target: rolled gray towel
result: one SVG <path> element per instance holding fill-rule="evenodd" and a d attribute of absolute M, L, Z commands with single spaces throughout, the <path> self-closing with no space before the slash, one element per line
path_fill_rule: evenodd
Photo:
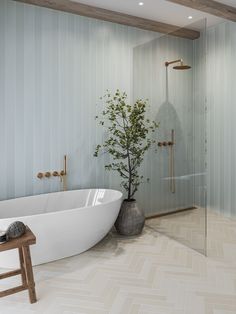
<path fill-rule="evenodd" d="M 16 238 L 22 236 L 26 231 L 26 227 L 23 222 L 19 221 L 14 221 L 16 222 L 11 223 L 7 230 L 7 237 L 12 238 Z"/>

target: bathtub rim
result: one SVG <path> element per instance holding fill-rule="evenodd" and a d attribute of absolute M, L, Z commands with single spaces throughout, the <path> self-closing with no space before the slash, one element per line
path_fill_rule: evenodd
<path fill-rule="evenodd" d="M 93 189 L 86 188 L 88 189 L 83 189 L 77 190 L 79 189 L 74 190 L 62 191 L 47 193 L 38 194 L 29 196 L 25 196 L 11 199 L 7 200 L 4 200 L 0 201 L 0 203 L 5 201 L 7 201 L 5 202 L 14 200 L 27 198 L 40 196 L 45 195 L 45 196 L 53 194 L 57 194 L 76 191 L 84 191 L 93 190 L 91 191 L 100 190 L 104 190 L 109 191 L 116 192 L 120 194 L 120 196 L 116 199 L 109 201 L 96 205 L 86 206 L 75 208 L 70 208 L 58 211 L 54 211 L 37 214 L 30 215 L 18 216 L 10 217 L 0 218 L 0 222 L 1 221 L 14 218 L 19 219 L 23 218 L 24 217 L 45 216 L 46 215 L 53 215 L 61 213 L 61 214 L 70 211 L 70 212 L 79 211 L 85 209 L 96 207 L 96 208 L 99 207 L 107 205 L 120 200 L 123 196 L 123 193 L 120 191 L 112 189 L 92 188 Z"/>

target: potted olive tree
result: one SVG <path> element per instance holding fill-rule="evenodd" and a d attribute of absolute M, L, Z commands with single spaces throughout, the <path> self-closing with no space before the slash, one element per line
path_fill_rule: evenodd
<path fill-rule="evenodd" d="M 134 196 L 138 189 L 140 184 L 144 182 L 144 178 L 139 172 L 139 168 L 143 161 L 145 153 L 156 141 L 152 139 L 150 135 L 157 129 L 158 125 L 155 121 L 150 121 L 146 116 L 147 101 L 139 99 L 133 105 L 127 104 L 127 93 L 117 90 L 114 95 L 108 92 L 104 97 L 100 97 L 105 101 L 105 106 L 100 118 L 96 115 L 96 119 L 99 119 L 99 124 L 106 128 L 108 135 L 107 139 L 101 144 L 97 145 L 94 155 L 96 158 L 101 151 L 111 154 L 112 160 L 109 164 L 105 165 L 105 169 L 117 171 L 122 179 L 121 185 L 127 193 L 127 197 L 123 202 L 117 219 L 115 223 L 115 227 L 120 234 L 127 235 L 135 235 L 141 233 L 144 225 L 145 219 L 143 211 L 138 207 Z"/>

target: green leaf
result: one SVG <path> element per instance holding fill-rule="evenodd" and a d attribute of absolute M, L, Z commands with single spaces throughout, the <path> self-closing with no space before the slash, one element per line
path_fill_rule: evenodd
<path fill-rule="evenodd" d="M 100 98 L 104 100 L 104 109 L 101 113 L 102 119 L 98 122 L 108 131 L 108 138 L 101 144 L 97 145 L 93 156 L 97 157 L 101 149 L 110 154 L 112 162 L 104 167 L 107 170 L 117 171 L 123 180 L 120 185 L 128 192 L 128 198 L 132 198 L 137 191 L 140 184 L 144 182 L 143 176 L 139 174 L 139 169 L 144 159 L 145 153 L 149 150 L 151 146 L 158 142 L 151 137 L 151 134 L 155 132 L 160 125 L 146 117 L 146 114 L 148 106 L 148 101 L 146 100 L 138 99 L 132 106 L 128 102 L 128 97 L 126 93 L 117 89 L 114 95 L 107 90 L 107 92 L 104 97 Z M 99 119 L 97 115 L 95 119 Z"/>

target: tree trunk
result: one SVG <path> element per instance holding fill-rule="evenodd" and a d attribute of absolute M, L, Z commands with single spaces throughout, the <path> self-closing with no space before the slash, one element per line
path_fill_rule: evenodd
<path fill-rule="evenodd" d="M 132 177 L 131 170 L 130 157 L 128 149 L 127 148 L 128 162 L 129 178 L 128 193 L 128 201 L 131 197 L 131 187 Z"/>

